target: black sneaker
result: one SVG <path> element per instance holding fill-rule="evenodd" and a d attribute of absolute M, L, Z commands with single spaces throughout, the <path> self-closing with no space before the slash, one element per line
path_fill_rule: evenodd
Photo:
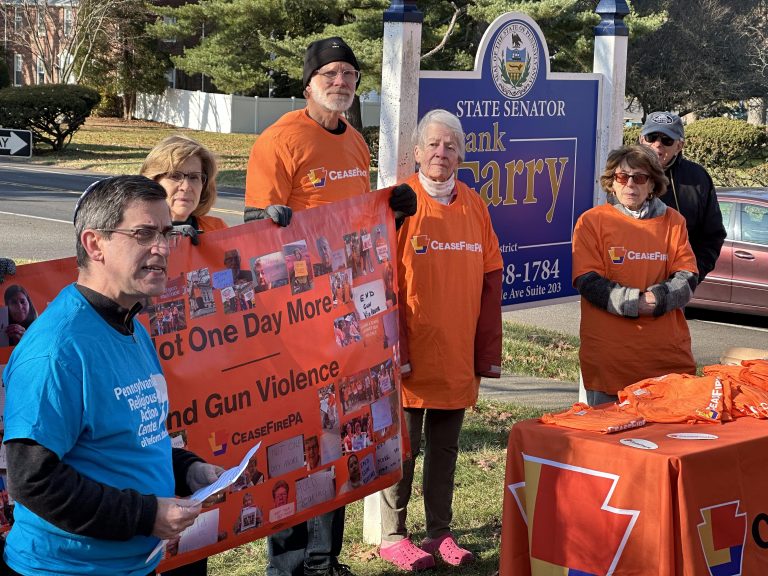
<path fill-rule="evenodd" d="M 355 576 L 348 565 L 340 564 L 334 564 L 327 572 L 327 576 Z"/>

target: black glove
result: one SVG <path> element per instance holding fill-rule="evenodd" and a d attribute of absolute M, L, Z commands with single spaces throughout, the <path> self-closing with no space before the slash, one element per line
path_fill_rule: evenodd
<path fill-rule="evenodd" d="M 4 280 L 5 275 L 14 275 L 16 272 L 16 266 L 14 261 L 10 259 L 4 258 L 0 258 L 0 284 L 2 284 Z"/>
<path fill-rule="evenodd" d="M 283 205 L 269 205 L 264 211 L 265 214 L 281 227 L 285 227 L 289 225 L 292 218 L 292 210 L 290 207 Z"/>
<path fill-rule="evenodd" d="M 200 244 L 199 235 L 199 231 L 192 226 L 188 224 L 182 224 L 173 226 L 174 231 L 178 232 L 182 235 L 190 238 L 192 245 L 196 246 Z"/>
<path fill-rule="evenodd" d="M 389 200 L 389 206 L 395 213 L 395 219 L 414 215 L 417 207 L 417 198 L 415 193 L 409 185 L 405 184 L 401 184 L 393 188 Z"/>

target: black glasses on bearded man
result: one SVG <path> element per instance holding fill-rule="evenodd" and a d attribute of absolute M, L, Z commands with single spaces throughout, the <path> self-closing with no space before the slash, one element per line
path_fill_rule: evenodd
<path fill-rule="evenodd" d="M 94 229 L 97 231 L 109 233 L 117 233 L 132 236 L 140 246 L 156 246 L 165 243 L 172 249 L 177 247 L 183 234 L 172 228 L 161 231 L 153 228 L 138 227 L 130 229 Z"/>
<path fill-rule="evenodd" d="M 191 185 L 205 185 L 207 181 L 207 175 L 202 172 L 191 172 L 187 173 L 179 171 L 172 171 L 164 174 L 164 177 L 168 178 L 178 183 L 180 183 L 186 178 Z"/>
<path fill-rule="evenodd" d="M 641 173 L 637 173 L 631 174 L 618 171 L 614 173 L 614 180 L 620 184 L 624 185 L 628 183 L 631 178 L 635 184 L 641 185 L 645 184 L 648 180 L 650 176 L 647 174 Z"/>
<path fill-rule="evenodd" d="M 357 82 L 361 76 L 361 72 L 353 69 L 354 70 L 342 70 L 336 71 L 316 72 L 316 74 L 325 78 L 327 82 L 332 83 L 338 75 L 341 75 L 343 80 L 348 84 L 352 84 Z"/>
<path fill-rule="evenodd" d="M 659 139 L 664 146 L 672 146 L 676 140 L 662 133 L 654 132 L 644 136 L 645 141 L 649 143 L 654 143 Z"/>

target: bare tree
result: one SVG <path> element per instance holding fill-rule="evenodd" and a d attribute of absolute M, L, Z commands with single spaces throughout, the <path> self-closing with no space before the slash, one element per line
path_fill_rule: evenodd
<path fill-rule="evenodd" d="M 748 53 L 751 58 L 751 64 L 763 78 L 768 78 L 768 2 L 761 0 L 748 16 L 742 20 L 742 24 L 744 33 L 748 39 Z"/>
<path fill-rule="evenodd" d="M 627 76 L 627 92 L 637 98 L 646 112 L 657 110 L 674 110 L 682 114 L 692 112 L 705 113 L 723 101 L 739 101 L 766 93 L 766 78 L 755 74 L 750 64 L 747 38 L 740 31 L 744 16 L 752 10 L 755 0 L 688 0 L 684 2 L 665 0 L 659 4 L 668 12 L 668 19 L 657 30 L 630 42 L 628 53 Z"/>
<path fill-rule="evenodd" d="M 19 52 L 31 53 L 33 61 L 45 71 L 45 81 L 55 83 L 78 82 L 91 56 L 99 38 L 104 32 L 116 9 L 135 2 L 132 0 L 0 0 L 0 12 L 5 23 L 6 40 Z"/>
<path fill-rule="evenodd" d="M 768 1 L 760 0 L 751 12 L 740 21 L 743 33 L 747 40 L 747 52 L 751 68 L 756 71 L 757 75 L 765 81 L 768 81 Z M 746 101 L 747 111 L 747 121 L 752 124 L 763 126 L 766 122 L 766 94 L 754 96 Z"/>
<path fill-rule="evenodd" d="M 443 49 L 444 49 L 448 40 L 455 28 L 457 19 L 462 12 L 462 8 L 458 7 L 455 2 L 450 2 L 450 3 L 454 10 L 450 20 L 449 24 L 443 37 L 439 44 L 429 51 L 421 56 L 421 60 L 428 58 Z"/>

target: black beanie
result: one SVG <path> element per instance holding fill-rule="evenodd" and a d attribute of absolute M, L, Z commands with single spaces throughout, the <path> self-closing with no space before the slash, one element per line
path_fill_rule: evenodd
<path fill-rule="evenodd" d="M 303 80 L 303 87 L 306 88 L 310 82 L 313 73 L 328 63 L 340 61 L 350 63 L 356 71 L 361 69 L 352 50 L 340 37 L 332 37 L 312 42 L 308 47 L 304 57 Z"/>

